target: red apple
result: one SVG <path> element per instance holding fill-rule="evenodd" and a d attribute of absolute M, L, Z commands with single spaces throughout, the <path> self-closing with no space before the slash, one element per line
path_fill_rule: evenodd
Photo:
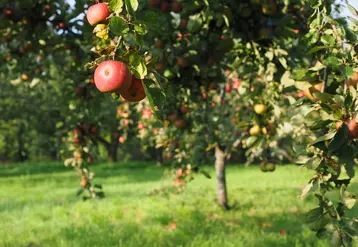
<path fill-rule="evenodd" d="M 169 12 L 169 3 L 168 2 L 164 0 L 161 4 L 160 6 L 160 10 L 163 12 Z"/>
<path fill-rule="evenodd" d="M 232 87 L 230 83 L 226 83 L 225 89 L 226 91 L 226 93 L 231 93 L 232 89 Z"/>
<path fill-rule="evenodd" d="M 123 122 L 124 125 L 127 126 L 130 124 L 130 120 L 128 119 L 124 119 Z"/>
<path fill-rule="evenodd" d="M 148 0 L 148 3 L 149 7 L 153 8 L 157 8 L 159 6 L 160 2 L 160 0 Z"/>
<path fill-rule="evenodd" d="M 186 114 L 190 111 L 189 105 L 188 104 L 184 104 L 182 105 L 180 111 L 181 109 L 181 113 L 185 115 Z"/>
<path fill-rule="evenodd" d="M 126 140 L 124 136 L 120 136 L 122 137 L 119 137 L 119 142 L 123 144 Z"/>
<path fill-rule="evenodd" d="M 183 6 L 181 5 L 183 4 L 175 0 L 171 3 L 171 10 L 176 13 L 179 13 L 182 9 Z"/>
<path fill-rule="evenodd" d="M 93 5 L 88 9 L 87 14 L 87 19 L 90 24 L 92 26 L 104 21 L 105 21 L 110 14 L 110 12 L 107 4 L 105 3 L 99 3 L 94 5 Z"/>
<path fill-rule="evenodd" d="M 164 70 L 164 65 L 165 64 L 159 63 L 155 65 L 155 71 L 156 69 L 159 73 L 160 72 Z"/>
<path fill-rule="evenodd" d="M 85 92 L 83 87 L 77 87 L 75 90 L 75 95 L 78 96 L 83 96 Z"/>
<path fill-rule="evenodd" d="M 142 116 L 145 118 L 150 118 L 151 117 L 153 113 L 151 109 L 143 109 L 142 112 Z"/>
<path fill-rule="evenodd" d="M 145 128 L 144 124 L 143 123 L 139 123 L 138 126 L 138 130 L 141 130 Z"/>
<path fill-rule="evenodd" d="M 4 14 L 8 16 L 9 16 L 13 14 L 13 10 L 9 9 L 4 9 Z"/>
<path fill-rule="evenodd" d="M 187 124 L 185 120 L 181 119 L 179 119 L 174 122 L 176 123 L 174 123 L 177 128 L 181 129 L 185 128 Z"/>
<path fill-rule="evenodd" d="M 92 128 L 91 126 L 90 132 L 93 134 L 97 134 L 98 130 L 97 131 L 97 127 L 93 126 Z"/>
<path fill-rule="evenodd" d="M 146 97 L 145 91 L 141 80 L 134 77 L 132 77 L 132 82 L 130 87 L 126 90 L 120 90 L 121 97 L 130 102 L 138 102 L 142 100 Z"/>
<path fill-rule="evenodd" d="M 188 62 L 186 58 L 182 57 L 178 57 L 177 60 L 177 65 L 181 68 L 185 68 L 187 66 Z"/>
<path fill-rule="evenodd" d="M 188 21 L 187 19 L 181 19 L 179 27 L 182 29 L 186 29 Z"/>
<path fill-rule="evenodd" d="M 60 29 L 64 29 L 65 28 L 65 24 L 62 22 L 61 21 L 58 25 L 58 26 Z"/>
<path fill-rule="evenodd" d="M 349 137 L 353 139 L 356 138 L 358 138 L 358 127 L 356 122 L 355 119 L 350 119 L 343 122 L 346 124 L 349 130 Z M 337 130 L 341 127 L 343 123 L 342 121 L 340 121 L 336 123 L 336 128 Z"/>
<path fill-rule="evenodd" d="M 108 60 L 102 62 L 97 68 L 94 75 L 94 80 L 97 88 L 102 92 L 113 92 L 121 90 L 128 90 L 131 85 L 132 77 L 130 72 L 125 64 L 121 62 L 112 60 Z"/>

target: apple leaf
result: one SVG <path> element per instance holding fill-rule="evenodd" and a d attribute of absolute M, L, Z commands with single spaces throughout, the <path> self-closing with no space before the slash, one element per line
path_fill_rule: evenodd
<path fill-rule="evenodd" d="M 134 71 L 134 75 L 139 79 L 144 79 L 144 78 L 147 74 L 148 73 L 146 65 L 144 60 L 143 57 L 142 57 L 135 53 L 131 53 L 129 57 L 129 61 L 131 66 Z"/>
<path fill-rule="evenodd" d="M 111 11 L 117 14 L 121 13 L 123 9 L 123 0 L 111 0 L 110 4 L 109 6 Z"/>
<path fill-rule="evenodd" d="M 163 103 L 166 99 L 165 95 L 161 89 L 156 87 L 150 86 L 154 84 L 155 83 L 151 80 L 146 79 L 143 82 L 144 89 L 152 110 L 156 117 L 162 120 L 163 120 L 161 109 L 164 104 Z"/>
<path fill-rule="evenodd" d="M 110 30 L 114 35 L 119 36 L 124 35 L 122 34 L 128 33 L 129 29 L 128 25 L 127 25 L 126 21 L 119 17 L 115 17 L 117 16 L 113 17 L 112 17 L 109 24 Z"/>
<path fill-rule="evenodd" d="M 137 10 L 139 5 L 138 0 L 125 0 L 126 7 L 128 12 L 131 14 L 132 14 Z"/>
<path fill-rule="evenodd" d="M 351 5 L 347 3 L 347 6 L 349 10 L 354 16 L 358 17 L 358 11 Z"/>
<path fill-rule="evenodd" d="M 338 130 L 334 137 L 331 141 L 328 146 L 328 148 L 330 151 L 334 151 L 338 150 L 341 146 L 347 142 L 349 130 L 346 124 L 343 124 Z"/>

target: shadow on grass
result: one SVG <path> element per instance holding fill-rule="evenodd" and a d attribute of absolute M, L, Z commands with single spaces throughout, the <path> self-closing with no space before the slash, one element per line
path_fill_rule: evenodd
<path fill-rule="evenodd" d="M 2 165 L 0 167 L 0 177 L 11 177 L 27 175 L 35 175 L 56 173 L 65 172 L 71 171 L 71 167 L 65 167 L 62 162 L 29 162 L 25 163 L 17 163 Z M 90 166 L 97 172 L 98 172 L 98 176 L 107 177 L 114 175 L 119 175 L 121 171 L 132 170 L 141 170 L 145 168 L 152 168 L 157 166 L 152 162 L 132 162 L 128 163 L 119 163 L 107 164 L 95 163 Z M 162 169 L 161 167 L 157 170 Z"/>
<path fill-rule="evenodd" d="M 307 229 L 302 225 L 302 216 L 283 215 L 271 214 L 264 217 L 244 217 L 240 220 L 225 217 L 225 215 L 221 218 L 203 214 L 203 213 L 195 209 L 183 219 L 178 221 L 168 215 L 160 215 L 156 217 L 150 217 L 141 222 L 136 223 L 120 221 L 115 222 L 107 219 L 99 222 L 92 222 L 89 224 L 77 226 L 74 225 L 63 229 L 59 235 L 63 237 L 66 243 L 72 243 L 77 246 L 111 246 L 142 247 L 163 246 L 167 247 L 174 246 L 246 246 L 268 247 L 287 246 L 317 246 L 318 241 L 313 234 L 307 233 Z M 170 229 L 170 224 L 176 222 L 176 229 Z M 287 230 L 286 234 L 279 233 L 282 229 Z M 320 246 L 325 246 L 324 242 L 320 241 Z"/>

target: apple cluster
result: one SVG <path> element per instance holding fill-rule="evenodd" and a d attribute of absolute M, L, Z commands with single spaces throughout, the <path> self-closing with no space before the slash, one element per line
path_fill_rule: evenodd
<path fill-rule="evenodd" d="M 105 60 L 99 64 L 95 71 L 94 77 L 94 81 L 96 86 L 99 91 L 104 92 L 108 92 L 120 94 L 123 99 L 132 102 L 138 102 L 142 100 L 146 97 L 145 91 L 141 80 L 138 79 L 133 76 L 125 63 L 119 61 L 113 60 Z M 110 15 L 109 6 L 105 3 L 98 3 L 93 5 L 88 9 L 87 14 L 87 19 L 91 26 L 96 25 L 103 22 L 106 22 Z"/>

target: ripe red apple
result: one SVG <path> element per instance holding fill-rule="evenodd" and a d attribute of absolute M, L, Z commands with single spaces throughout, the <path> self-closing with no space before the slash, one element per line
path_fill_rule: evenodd
<path fill-rule="evenodd" d="M 131 85 L 132 77 L 130 72 L 125 64 L 121 62 L 112 60 L 108 60 L 102 62 L 95 71 L 94 78 L 95 83 L 97 88 L 102 92 L 116 92 L 120 90 L 128 90 Z"/>
<path fill-rule="evenodd" d="M 13 14 L 13 10 L 9 9 L 4 9 L 4 14 L 8 16 L 9 16 Z"/>
<path fill-rule="evenodd" d="M 119 137 L 119 142 L 123 144 L 126 140 L 124 136 L 120 136 L 122 137 Z"/>
<path fill-rule="evenodd" d="M 177 114 L 175 113 L 171 113 L 168 117 L 168 119 L 172 122 L 176 121 L 177 119 Z"/>
<path fill-rule="evenodd" d="M 232 87 L 230 83 L 226 83 L 225 89 L 226 93 L 231 93 L 232 89 Z"/>
<path fill-rule="evenodd" d="M 145 125 L 143 123 L 139 123 L 138 126 L 138 130 L 141 130 L 145 128 Z"/>
<path fill-rule="evenodd" d="M 78 96 L 83 96 L 84 94 L 84 88 L 82 87 L 77 87 L 75 90 L 75 95 Z"/>
<path fill-rule="evenodd" d="M 73 138 L 73 142 L 78 145 L 82 142 L 81 138 L 80 138 L 76 136 Z"/>
<path fill-rule="evenodd" d="M 87 158 L 87 163 L 92 163 L 93 162 L 93 158 L 90 154 Z"/>
<path fill-rule="evenodd" d="M 186 58 L 182 57 L 178 57 L 177 60 L 177 65 L 181 68 L 185 68 L 187 66 L 188 62 Z"/>
<path fill-rule="evenodd" d="M 145 118 L 150 118 L 153 114 L 152 110 L 150 109 L 143 109 L 142 112 L 142 116 Z"/>
<path fill-rule="evenodd" d="M 182 108 L 180 109 L 182 114 L 187 114 L 190 110 L 190 109 L 188 104 L 184 104 L 180 107 Z"/>
<path fill-rule="evenodd" d="M 123 122 L 124 126 L 128 126 L 130 124 L 130 120 L 128 119 L 124 119 Z"/>
<path fill-rule="evenodd" d="M 157 8 L 159 6 L 160 2 L 160 0 L 148 0 L 148 3 L 149 7 L 153 8 Z"/>
<path fill-rule="evenodd" d="M 171 10 L 176 13 L 179 13 L 182 9 L 183 6 L 181 5 L 183 4 L 175 0 L 171 3 Z"/>
<path fill-rule="evenodd" d="M 183 176 L 184 171 L 183 168 L 179 168 L 176 172 L 176 176 L 179 177 Z"/>
<path fill-rule="evenodd" d="M 187 27 L 188 20 L 186 19 L 181 19 L 179 27 L 182 29 L 186 29 Z"/>
<path fill-rule="evenodd" d="M 93 134 L 97 134 L 98 130 L 97 127 L 93 126 L 92 128 L 91 126 L 90 132 Z"/>
<path fill-rule="evenodd" d="M 120 90 L 121 97 L 130 102 L 138 102 L 142 100 L 146 97 L 145 91 L 142 82 L 142 80 L 138 79 L 133 76 L 132 78 L 132 82 L 129 88 L 125 90 Z"/>
<path fill-rule="evenodd" d="M 160 10 L 165 13 L 168 12 L 169 12 L 169 3 L 168 2 L 164 0 L 161 4 L 160 6 Z"/>
<path fill-rule="evenodd" d="M 28 81 L 29 80 L 29 76 L 27 74 L 23 74 L 22 73 L 21 78 L 23 81 Z"/>
<path fill-rule="evenodd" d="M 58 25 L 58 26 L 60 29 L 64 29 L 65 28 L 65 24 L 62 22 L 61 21 Z"/>
<path fill-rule="evenodd" d="M 108 6 L 106 3 L 99 3 L 94 5 L 93 5 L 88 9 L 87 14 L 87 19 L 90 25 L 95 25 L 106 20 L 110 13 Z"/>
<path fill-rule="evenodd" d="M 351 119 L 344 121 L 344 122 L 347 126 L 349 130 L 349 137 L 353 139 L 356 138 L 358 138 L 358 131 L 357 124 L 355 119 Z M 343 121 L 340 121 L 336 123 L 336 128 L 337 130 L 342 126 L 343 122 Z"/>
<path fill-rule="evenodd" d="M 155 65 L 155 71 L 156 69 L 159 73 L 160 72 L 164 70 L 164 65 L 165 64 L 159 63 Z"/>
<path fill-rule="evenodd" d="M 180 129 L 181 129 L 185 128 L 187 124 L 185 120 L 181 119 L 179 119 L 175 121 L 175 126 Z"/>

